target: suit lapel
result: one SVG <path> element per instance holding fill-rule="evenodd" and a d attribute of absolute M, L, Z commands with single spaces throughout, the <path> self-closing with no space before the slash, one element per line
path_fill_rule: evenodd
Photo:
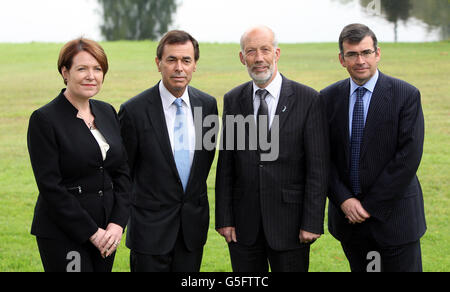
<path fill-rule="evenodd" d="M 95 125 L 96 127 L 105 139 L 108 144 L 112 144 L 112 139 L 111 127 L 108 127 L 108 122 L 106 121 L 106 117 L 103 117 L 105 113 L 98 109 L 97 104 L 92 100 L 90 100 L 90 103 L 91 111 L 95 118 Z M 103 159 L 101 152 L 99 147 L 99 154 L 101 159 Z M 108 152 L 106 155 L 106 159 L 108 159 Z"/>
<path fill-rule="evenodd" d="M 240 98 L 239 96 L 240 107 L 241 109 L 240 113 L 245 119 L 251 116 L 252 127 L 249 127 L 248 130 L 245 130 L 246 138 L 246 147 L 249 147 L 250 150 L 250 130 L 255 130 L 254 137 L 257 137 L 256 132 L 257 128 L 257 124 L 255 122 L 254 112 L 253 93 L 253 82 L 248 82 L 244 89 L 243 89 Z M 256 155 L 259 153 L 256 151 L 250 151 L 251 155 Z M 236 149 L 238 148 L 237 141 L 234 141 Z"/>
<path fill-rule="evenodd" d="M 338 128 L 339 136 L 343 137 L 344 147 L 344 158 L 347 163 L 348 170 L 350 166 L 350 141 L 349 122 L 350 90 L 350 79 L 346 79 L 340 86 L 338 92 L 338 96 L 336 100 L 337 104 L 337 109 L 336 118 L 337 122 L 336 125 Z"/>
<path fill-rule="evenodd" d="M 286 121 L 291 109 L 292 109 L 296 99 L 291 97 L 294 93 L 292 88 L 291 81 L 286 78 L 282 76 L 283 81 L 282 82 L 282 86 L 280 96 L 275 114 L 277 116 L 279 116 L 279 126 L 280 132 L 282 128 L 283 130 L 283 126 Z"/>
<path fill-rule="evenodd" d="M 388 108 L 389 104 L 390 87 L 390 83 L 386 82 L 385 75 L 380 72 L 379 78 L 375 87 L 374 91 L 372 95 L 367 117 L 364 132 L 361 149 L 361 159 L 363 159 L 365 153 L 370 144 L 370 141 L 373 136 L 374 131 L 377 129 L 379 123 L 382 119 L 381 117 L 385 116 L 389 112 Z"/>
<path fill-rule="evenodd" d="M 150 121 L 153 126 L 154 132 L 160 144 L 162 150 L 166 159 L 175 175 L 179 177 L 174 158 L 168 132 L 167 131 L 167 126 L 164 114 L 163 107 L 160 95 L 159 89 L 159 85 L 156 85 L 150 93 L 148 101 L 149 105 L 147 109 L 147 113 Z"/>
<path fill-rule="evenodd" d="M 202 108 L 202 103 L 200 97 L 189 87 L 188 86 L 189 97 L 192 113 L 192 114 L 194 118 L 194 125 L 196 133 L 195 134 L 196 138 L 198 137 L 202 137 L 202 142 L 203 140 L 203 122 L 205 118 L 205 116 L 206 112 L 202 111 L 202 122 L 199 126 L 195 125 L 195 108 Z M 195 170 L 197 169 L 196 165 L 198 164 L 198 158 L 199 160 L 201 150 L 197 149 L 202 149 L 201 145 L 197 145 L 197 138 L 196 141 L 195 150 L 193 160 L 191 167 L 190 175 L 188 181 L 188 185 L 187 183 L 186 189 L 187 191 L 195 176 Z"/>
<path fill-rule="evenodd" d="M 110 126 L 108 120 L 107 122 L 107 117 L 105 117 L 106 113 L 98 108 L 98 104 L 95 102 L 91 100 L 90 102 L 92 114 L 95 116 L 95 125 L 96 127 L 101 133 L 107 142 L 110 143 L 107 141 L 112 141 L 114 135 L 112 127 Z"/>
<path fill-rule="evenodd" d="M 254 115 L 253 94 L 253 83 L 249 82 L 242 92 L 242 96 L 240 96 L 240 98 L 241 112 L 244 117 L 247 117 L 251 115 L 253 116 Z"/>

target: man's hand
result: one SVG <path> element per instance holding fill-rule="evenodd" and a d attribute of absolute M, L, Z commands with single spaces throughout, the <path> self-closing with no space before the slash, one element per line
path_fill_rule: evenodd
<path fill-rule="evenodd" d="M 233 242 L 237 242 L 236 237 L 235 227 L 225 227 L 217 229 L 217 232 L 221 235 L 226 239 L 227 243 Z"/>
<path fill-rule="evenodd" d="M 321 237 L 321 235 L 320 234 L 316 234 L 312 233 L 302 230 L 300 230 L 299 239 L 300 237 L 300 242 L 306 244 L 310 243 L 314 243 L 317 239 Z"/>
<path fill-rule="evenodd" d="M 359 200 L 355 198 L 351 198 L 342 203 L 341 208 L 344 213 L 351 224 L 362 223 L 364 222 L 371 217 L 369 213 L 364 209 Z"/>

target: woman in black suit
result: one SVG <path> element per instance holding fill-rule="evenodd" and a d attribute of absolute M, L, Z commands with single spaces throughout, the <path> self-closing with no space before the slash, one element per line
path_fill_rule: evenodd
<path fill-rule="evenodd" d="M 36 238 L 45 271 L 112 271 L 115 251 L 121 240 L 129 215 L 129 202 L 130 180 L 126 156 L 120 134 L 119 124 L 116 112 L 110 104 L 90 99 L 99 92 L 108 69 L 108 62 L 103 49 L 94 41 L 81 38 L 67 43 L 60 52 L 58 68 L 67 86 L 54 100 L 34 112 L 30 119 L 28 134 L 28 148 L 33 169 L 39 191 L 31 232 Z"/>

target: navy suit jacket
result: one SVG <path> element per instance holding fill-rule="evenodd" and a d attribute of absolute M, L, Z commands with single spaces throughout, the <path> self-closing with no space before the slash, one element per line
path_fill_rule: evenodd
<path fill-rule="evenodd" d="M 400 245 L 417 241 L 425 232 L 426 228 L 422 190 L 416 174 L 423 153 L 424 133 L 424 119 L 421 104 L 421 96 L 419 90 L 406 82 L 387 76 L 381 72 L 373 93 L 365 127 L 360 156 L 360 175 L 362 190 L 362 195 L 358 198 L 372 217 L 367 222 L 371 232 L 379 244 L 385 246 Z M 320 92 L 326 104 L 331 147 L 331 165 L 329 191 L 329 230 L 338 240 L 346 242 L 350 237 L 354 227 L 348 222 L 340 208 L 342 203 L 353 196 L 351 191 L 350 174 L 349 100 L 350 90 L 350 78 L 331 85 Z"/>

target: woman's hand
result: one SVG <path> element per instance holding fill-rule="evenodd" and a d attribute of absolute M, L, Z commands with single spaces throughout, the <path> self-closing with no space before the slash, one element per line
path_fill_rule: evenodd
<path fill-rule="evenodd" d="M 104 229 L 100 228 L 98 228 L 97 232 L 93 235 L 90 237 L 90 241 L 96 248 L 100 250 L 100 243 L 104 236 L 106 232 Z"/>
<path fill-rule="evenodd" d="M 109 256 L 115 252 L 121 241 L 123 233 L 123 228 L 120 226 L 116 224 L 112 223 L 110 223 L 107 227 L 104 235 L 100 242 L 99 246 L 97 247 L 100 251 L 103 258 L 105 258 Z"/>

